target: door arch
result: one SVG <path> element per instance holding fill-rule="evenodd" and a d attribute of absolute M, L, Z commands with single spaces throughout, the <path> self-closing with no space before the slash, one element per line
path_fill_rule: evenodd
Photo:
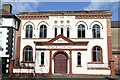
<path fill-rule="evenodd" d="M 68 57 L 66 53 L 64 52 L 58 52 L 54 54 L 54 73 L 59 74 L 67 74 L 67 61 Z"/>

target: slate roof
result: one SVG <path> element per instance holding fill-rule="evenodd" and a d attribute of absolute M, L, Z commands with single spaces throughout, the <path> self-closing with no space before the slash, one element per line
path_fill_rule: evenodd
<path fill-rule="evenodd" d="M 111 28 L 120 28 L 120 21 L 111 21 Z"/>
<path fill-rule="evenodd" d="M 87 11 L 83 10 L 85 11 L 79 10 L 77 11 L 45 11 L 31 12 L 21 12 L 18 14 L 16 15 L 49 15 L 47 16 L 52 15 L 78 15 L 82 14 L 80 15 L 89 14 L 99 14 L 97 15 L 102 14 L 110 14 L 111 16 L 112 12 L 109 10 L 93 10 Z"/>

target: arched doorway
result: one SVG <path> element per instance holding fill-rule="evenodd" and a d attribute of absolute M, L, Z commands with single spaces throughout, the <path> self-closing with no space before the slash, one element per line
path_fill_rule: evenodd
<path fill-rule="evenodd" d="M 68 56 L 63 52 L 57 52 L 56 54 L 55 52 L 54 59 L 54 73 L 57 74 L 67 74 L 67 62 Z"/>

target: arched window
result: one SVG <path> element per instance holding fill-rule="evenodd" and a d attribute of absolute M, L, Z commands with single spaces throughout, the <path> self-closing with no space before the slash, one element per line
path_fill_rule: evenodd
<path fill-rule="evenodd" d="M 55 33 L 55 38 L 57 35 L 57 28 L 55 27 L 54 29 Z"/>
<path fill-rule="evenodd" d="M 47 29 L 46 25 L 42 25 L 40 26 L 40 30 L 39 37 L 42 38 L 46 38 L 47 36 Z"/>
<path fill-rule="evenodd" d="M 96 47 L 93 47 L 92 54 L 93 52 L 93 62 L 101 62 L 102 60 L 102 51 L 101 47 L 98 46 L 94 46 Z"/>
<path fill-rule="evenodd" d="M 85 26 L 82 24 L 81 23 L 78 27 L 78 38 L 85 38 Z"/>
<path fill-rule="evenodd" d="M 93 26 L 92 30 L 93 38 L 100 38 L 100 26 L 96 24 L 94 25 Z"/>
<path fill-rule="evenodd" d="M 33 27 L 31 25 L 27 25 L 26 28 L 26 38 L 32 38 L 33 32 Z"/>
<path fill-rule="evenodd" d="M 63 27 L 61 27 L 61 33 L 63 36 Z"/>
<path fill-rule="evenodd" d="M 25 47 L 23 53 L 24 51 L 24 61 L 29 61 L 27 62 L 32 61 L 32 53 L 33 51 L 31 46 L 27 46 Z"/>
<path fill-rule="evenodd" d="M 41 52 L 41 65 L 44 65 L 44 52 Z"/>
<path fill-rule="evenodd" d="M 81 53 L 79 51 L 77 54 L 77 65 L 80 66 L 81 64 Z"/>
<path fill-rule="evenodd" d="M 67 27 L 67 36 L 69 39 L 70 35 L 70 29 L 71 28 Z"/>

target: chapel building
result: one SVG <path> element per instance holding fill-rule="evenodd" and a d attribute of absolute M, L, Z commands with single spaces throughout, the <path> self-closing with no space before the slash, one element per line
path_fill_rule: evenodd
<path fill-rule="evenodd" d="M 21 22 L 17 37 L 17 45 L 16 58 L 15 60 L 11 60 L 11 64 L 14 64 L 11 68 L 12 70 L 11 74 L 21 76 L 29 75 L 40 76 L 45 75 L 49 76 L 54 75 L 78 76 L 97 75 L 114 75 L 114 68 L 112 59 L 111 40 L 111 15 L 112 15 L 111 11 L 107 10 L 95 10 L 91 11 L 56 11 L 34 12 L 21 12 L 17 14 Z"/>

